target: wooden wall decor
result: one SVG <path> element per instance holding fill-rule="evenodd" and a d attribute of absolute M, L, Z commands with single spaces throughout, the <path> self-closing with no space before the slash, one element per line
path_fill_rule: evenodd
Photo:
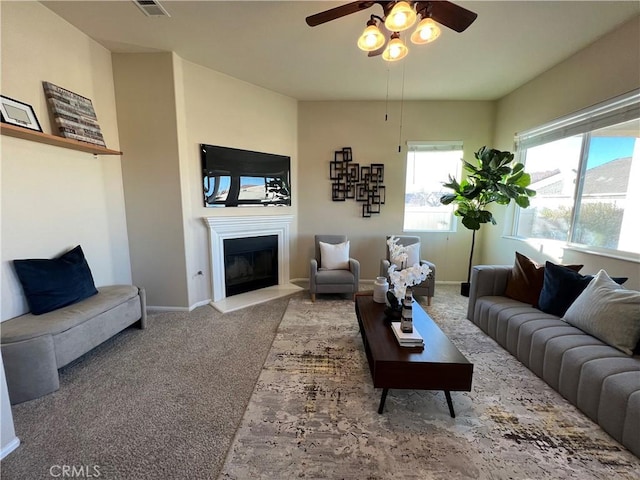
<path fill-rule="evenodd" d="M 362 203 L 362 216 L 366 218 L 381 212 L 381 205 L 385 203 L 386 190 L 383 184 L 384 178 L 384 164 L 375 163 L 367 166 L 353 162 L 352 147 L 345 147 L 334 152 L 334 158 L 330 163 L 329 175 L 332 182 L 332 201 L 345 201 L 352 198 Z"/>

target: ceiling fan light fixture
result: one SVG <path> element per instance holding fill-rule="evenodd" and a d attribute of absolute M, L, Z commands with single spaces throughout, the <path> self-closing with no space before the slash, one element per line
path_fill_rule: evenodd
<path fill-rule="evenodd" d="M 390 31 L 396 32 L 403 31 L 411 27 L 416 22 L 417 16 L 416 12 L 408 2 L 404 1 L 398 1 L 392 8 L 385 20 L 385 26 Z"/>
<path fill-rule="evenodd" d="M 379 49 L 385 42 L 385 37 L 380 31 L 375 20 L 371 19 L 368 23 L 367 21 L 367 26 L 358 40 L 357 44 L 360 49 L 364 51 L 373 51 Z"/>
<path fill-rule="evenodd" d="M 423 19 L 419 24 L 416 29 L 411 36 L 412 43 L 421 45 L 429 43 L 437 39 L 440 35 L 441 31 L 440 29 L 434 20 L 428 17 Z"/>
<path fill-rule="evenodd" d="M 391 37 L 390 41 L 382 54 L 382 58 L 386 61 L 397 61 L 405 57 L 408 53 L 408 48 L 402 41 L 399 37 L 398 32 L 394 32 Z"/>

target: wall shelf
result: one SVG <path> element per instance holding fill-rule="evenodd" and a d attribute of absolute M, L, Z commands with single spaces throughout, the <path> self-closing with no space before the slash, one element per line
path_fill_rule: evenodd
<path fill-rule="evenodd" d="M 46 144 L 93 154 L 96 155 L 122 155 L 122 152 L 84 142 L 53 135 L 32 130 L 1 122 L 0 127 L 1 134 L 14 137 Z"/>

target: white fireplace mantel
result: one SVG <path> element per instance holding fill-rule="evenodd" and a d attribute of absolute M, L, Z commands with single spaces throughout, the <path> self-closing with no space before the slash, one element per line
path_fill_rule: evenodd
<path fill-rule="evenodd" d="M 241 306 L 234 308 L 224 308 L 224 301 L 226 297 L 224 262 L 224 240 L 260 236 L 277 235 L 278 241 L 278 286 L 289 286 L 290 276 L 290 255 L 289 251 L 290 239 L 289 229 L 294 217 L 290 215 L 273 215 L 271 216 L 236 216 L 232 217 L 226 216 L 206 217 L 202 218 L 209 229 L 212 291 L 212 305 L 217 308 L 228 311 L 252 304 L 259 303 L 251 299 L 264 298 L 260 295 L 250 295 L 253 293 L 235 295 L 229 299 L 239 297 L 233 304 Z M 248 299 L 243 302 L 243 298 Z"/>

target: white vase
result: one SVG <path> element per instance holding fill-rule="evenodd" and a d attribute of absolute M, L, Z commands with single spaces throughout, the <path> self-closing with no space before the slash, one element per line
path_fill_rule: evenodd
<path fill-rule="evenodd" d="M 386 294 L 389 288 L 388 282 L 386 278 L 381 276 L 376 278 L 374 285 L 373 300 L 377 303 L 386 303 Z"/>

